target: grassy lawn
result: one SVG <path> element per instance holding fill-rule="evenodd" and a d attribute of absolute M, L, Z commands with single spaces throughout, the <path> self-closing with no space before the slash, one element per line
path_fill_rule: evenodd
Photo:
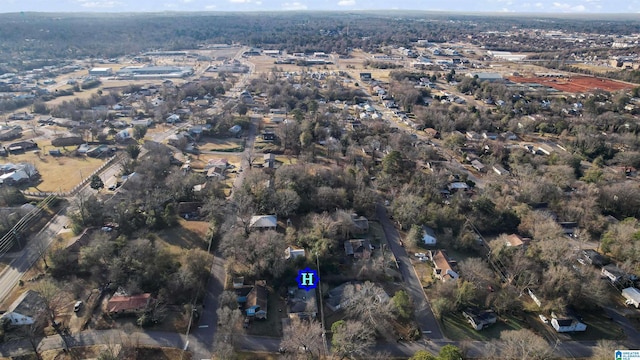
<path fill-rule="evenodd" d="M 207 245 L 208 245 L 206 236 L 209 228 L 209 223 L 205 221 L 188 221 L 180 218 L 178 226 L 160 231 L 156 234 L 159 240 L 171 253 L 178 254 L 185 250 L 196 248 L 206 249 Z"/>
<path fill-rule="evenodd" d="M 287 317 L 286 308 L 286 303 L 276 294 L 270 291 L 268 302 L 267 320 L 257 320 L 252 322 L 247 330 L 247 335 L 253 335 L 271 337 L 282 337 L 282 323 L 281 319 Z"/>
<path fill-rule="evenodd" d="M 371 241 L 372 245 L 373 245 L 377 248 L 379 248 L 381 244 L 386 244 L 386 238 L 382 227 L 379 222 L 375 221 L 369 221 L 369 233 L 367 236 Z"/>
<path fill-rule="evenodd" d="M 478 331 L 474 330 L 461 313 L 455 313 L 443 317 L 441 321 L 442 329 L 446 337 L 455 341 L 470 340 L 485 341 L 499 338 L 501 332 L 511 330 L 517 330 L 523 328 L 522 322 L 511 315 L 498 317 L 499 319 L 497 323 L 485 329 Z"/>
<path fill-rule="evenodd" d="M 570 334 L 571 339 L 579 341 L 604 339 L 617 340 L 621 340 L 625 338 L 624 332 L 614 321 L 610 320 L 603 311 L 596 311 L 592 312 L 584 312 L 579 314 L 583 317 L 582 321 L 587 325 L 587 329 L 585 332 L 581 332 Z"/>
<path fill-rule="evenodd" d="M 249 352 L 238 352 L 236 355 L 236 359 L 241 360 L 275 360 L 279 358 L 279 356 L 274 354 L 259 352 L 261 353 Z"/>
<path fill-rule="evenodd" d="M 61 191 L 65 192 L 74 188 L 82 179 L 87 177 L 104 163 L 104 159 L 99 159 L 87 157 L 66 157 L 68 156 L 54 157 L 45 152 L 46 148 L 52 149 L 53 147 L 40 144 L 42 150 L 37 154 L 30 151 L 20 154 L 10 155 L 6 160 L 7 162 L 18 163 L 30 163 L 34 165 L 39 172 L 42 180 L 39 184 L 28 189 L 30 191 L 54 192 Z"/>
<path fill-rule="evenodd" d="M 242 152 L 244 149 L 244 139 L 230 138 L 221 139 L 215 138 L 203 138 L 198 142 L 199 148 L 209 151 L 213 151 L 236 152 Z"/>
<path fill-rule="evenodd" d="M 213 154 L 202 154 L 195 156 L 190 156 L 191 164 L 190 164 L 193 169 L 204 169 L 205 165 L 207 164 L 209 160 L 216 159 L 226 159 L 229 165 L 233 165 L 237 168 L 239 168 L 242 159 L 240 155 L 230 153 L 230 154 L 215 155 Z M 231 175 L 227 171 L 227 176 Z"/>

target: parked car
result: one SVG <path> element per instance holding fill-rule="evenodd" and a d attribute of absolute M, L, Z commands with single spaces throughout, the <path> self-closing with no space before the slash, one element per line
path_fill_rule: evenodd
<path fill-rule="evenodd" d="M 74 306 L 74 312 L 79 312 L 83 304 L 83 302 L 81 301 L 77 301 Z"/>

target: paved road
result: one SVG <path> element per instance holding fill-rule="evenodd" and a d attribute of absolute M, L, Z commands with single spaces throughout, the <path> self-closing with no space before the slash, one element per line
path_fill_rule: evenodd
<path fill-rule="evenodd" d="M 377 217 L 384 230 L 388 245 L 396 258 L 405 284 L 405 289 L 412 299 L 415 307 L 415 311 L 416 321 L 427 339 L 442 339 L 444 338 L 438 323 L 432 311 L 415 270 L 404 247 L 400 246 L 400 235 L 390 221 L 385 209 L 382 205 L 378 204 L 376 209 Z"/>
<path fill-rule="evenodd" d="M 68 222 L 66 215 L 66 208 L 62 208 L 40 231 L 29 239 L 27 244 L 21 251 L 16 254 L 12 254 L 13 258 L 11 262 L 0 274 L 0 303 L 2 303 L 9 295 L 27 270 L 39 259 L 56 237 L 56 236 Z"/>

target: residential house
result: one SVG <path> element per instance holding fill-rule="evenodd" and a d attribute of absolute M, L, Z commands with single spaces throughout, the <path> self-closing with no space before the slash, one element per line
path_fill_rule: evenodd
<path fill-rule="evenodd" d="M 518 138 L 516 134 L 510 131 L 508 131 L 501 134 L 501 135 L 505 140 L 509 140 L 513 141 L 518 140 Z"/>
<path fill-rule="evenodd" d="M 541 144 L 537 146 L 536 154 L 550 155 L 556 151 L 549 145 L 545 144 Z"/>
<path fill-rule="evenodd" d="M 242 128 L 240 125 L 233 125 L 229 130 L 230 133 L 234 135 L 238 135 L 241 132 Z"/>
<path fill-rule="evenodd" d="M 361 81 L 371 81 L 372 79 L 372 74 L 368 72 L 361 72 L 359 75 Z"/>
<path fill-rule="evenodd" d="M 440 133 L 436 129 L 430 128 L 425 128 L 423 131 L 429 136 L 436 139 L 440 138 Z"/>
<path fill-rule="evenodd" d="M 482 310 L 476 309 L 468 308 L 462 312 L 463 315 L 475 330 L 481 330 L 491 325 L 496 323 L 497 317 L 493 311 L 489 310 Z"/>
<path fill-rule="evenodd" d="M 276 163 L 276 159 L 274 154 L 272 153 L 267 153 L 269 154 L 264 154 L 263 158 L 264 162 L 263 167 L 272 169 L 275 168 Z"/>
<path fill-rule="evenodd" d="M 285 259 L 294 259 L 300 257 L 305 257 L 306 255 L 305 250 L 300 248 L 290 246 L 285 249 Z"/>
<path fill-rule="evenodd" d="M 210 159 L 207 163 L 204 168 L 206 170 L 216 167 L 217 168 L 226 169 L 229 165 L 227 159 L 221 158 L 217 158 L 215 159 Z"/>
<path fill-rule="evenodd" d="M 485 170 L 485 165 L 480 162 L 480 161 L 476 159 L 471 161 L 471 164 L 473 168 L 480 172 L 484 172 Z"/>
<path fill-rule="evenodd" d="M 602 267 L 609 264 L 610 260 L 606 257 L 593 249 L 586 249 L 580 254 L 580 258 L 587 264 L 594 265 L 592 266 Z"/>
<path fill-rule="evenodd" d="M 467 131 L 465 135 L 467 139 L 468 140 L 473 141 L 480 140 L 481 138 L 481 137 L 477 132 L 473 131 Z"/>
<path fill-rule="evenodd" d="M 356 259 L 370 259 L 373 247 L 368 239 L 354 239 L 352 240 L 348 240 L 344 242 L 345 254 L 348 256 L 352 256 Z"/>
<path fill-rule="evenodd" d="M 166 118 L 166 122 L 170 124 L 171 124 L 175 123 L 180 122 L 180 116 L 176 114 L 172 114 Z"/>
<path fill-rule="evenodd" d="M 256 319 L 267 319 L 268 303 L 268 290 L 266 287 L 266 282 L 263 280 L 258 280 L 248 294 L 246 298 L 247 300 L 245 305 L 246 311 L 245 309 L 247 317 L 252 317 Z"/>
<path fill-rule="evenodd" d="M 22 135 L 22 127 L 18 126 L 8 127 L 4 126 L 0 126 L 0 140 L 4 141 L 13 139 L 18 138 Z"/>
<path fill-rule="evenodd" d="M 115 295 L 110 298 L 106 306 L 106 312 L 111 315 L 125 315 L 136 314 L 146 309 L 151 302 L 152 298 L 150 293 L 145 293 L 143 294 L 135 295 L 131 296 L 127 295 Z"/>
<path fill-rule="evenodd" d="M 506 236 L 505 241 L 505 246 L 510 247 L 522 247 L 527 245 L 531 239 L 527 238 L 524 238 L 517 234 L 511 234 Z"/>
<path fill-rule="evenodd" d="M 497 140 L 499 134 L 491 132 L 486 132 L 486 131 L 482 133 L 482 137 L 485 139 L 492 140 Z"/>
<path fill-rule="evenodd" d="M 210 179 L 214 179 L 223 180 L 225 179 L 225 169 L 218 167 L 212 167 L 207 170 L 206 178 Z"/>
<path fill-rule="evenodd" d="M 180 217 L 187 219 L 196 219 L 200 217 L 200 212 L 202 208 L 203 204 L 202 202 L 180 202 L 177 206 L 177 211 Z"/>
<path fill-rule="evenodd" d="M 18 297 L 7 309 L 0 317 L 0 319 L 7 319 L 9 325 L 14 326 L 21 326 L 33 324 L 38 313 L 41 313 L 45 308 L 45 304 L 44 300 L 40 294 L 33 290 L 28 290 Z"/>
<path fill-rule="evenodd" d="M 369 222 L 367 218 L 363 216 L 359 216 L 356 214 L 351 214 L 352 221 L 355 228 L 353 233 L 360 234 L 364 234 L 368 232 L 369 230 Z"/>
<path fill-rule="evenodd" d="M 437 241 L 434 230 L 431 228 L 423 224 L 422 229 L 422 238 L 423 244 L 428 246 L 432 246 L 436 245 Z"/>
<path fill-rule="evenodd" d="M 132 129 L 130 128 L 126 129 L 124 129 L 116 133 L 115 137 L 116 141 L 120 142 L 125 141 L 131 138 L 132 138 L 131 132 L 132 134 Z"/>
<path fill-rule="evenodd" d="M 463 182 L 453 182 L 448 185 L 448 190 L 451 192 L 455 192 L 460 190 L 465 191 L 469 190 L 470 189 L 469 185 Z"/>
<path fill-rule="evenodd" d="M 434 266 L 434 274 L 436 278 L 442 281 L 456 280 L 460 276 L 452 268 L 457 264 L 449 259 L 444 250 L 438 250 L 436 251 L 430 251 L 430 258 Z"/>
<path fill-rule="evenodd" d="M 493 165 L 492 168 L 495 173 L 501 176 L 504 175 L 509 175 L 509 171 L 503 168 L 502 166 L 498 165 Z"/>
<path fill-rule="evenodd" d="M 559 315 L 555 313 L 552 313 L 552 317 L 551 324 L 554 329 L 559 333 L 572 332 L 581 332 L 586 331 L 587 325 L 578 320 L 578 319 L 568 311 L 566 315 Z"/>
<path fill-rule="evenodd" d="M 618 265 L 610 264 L 609 265 L 603 266 L 601 270 L 601 275 L 609 279 L 612 284 L 624 284 L 628 283 L 637 279 L 636 275 L 629 274 L 617 266 Z"/>
<path fill-rule="evenodd" d="M 244 277 L 242 276 L 238 277 L 236 277 L 232 278 L 232 284 L 234 289 L 238 289 L 244 286 Z"/>
<path fill-rule="evenodd" d="M 634 287 L 629 287 L 622 290 L 622 296 L 626 299 L 625 304 L 628 305 L 632 305 L 639 309 L 640 305 L 640 290 Z"/>
<path fill-rule="evenodd" d="M 262 137 L 264 141 L 273 141 L 276 139 L 276 135 L 275 132 L 269 130 L 265 130 L 262 134 Z"/>
<path fill-rule="evenodd" d="M 251 217 L 249 227 L 253 230 L 276 230 L 277 226 L 277 219 L 276 215 L 259 215 Z"/>
<path fill-rule="evenodd" d="M 291 287 L 288 289 L 287 308 L 289 318 L 310 319 L 316 318 L 317 312 L 316 291 L 315 289 L 307 290 L 295 287 Z"/>

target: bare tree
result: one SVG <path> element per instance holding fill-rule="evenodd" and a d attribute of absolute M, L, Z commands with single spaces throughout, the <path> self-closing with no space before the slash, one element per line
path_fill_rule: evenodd
<path fill-rule="evenodd" d="M 495 273 L 491 270 L 486 262 L 479 258 L 469 258 L 462 261 L 459 265 L 460 274 L 467 280 L 474 284 L 479 289 L 486 289 L 487 287 L 496 283 Z"/>
<path fill-rule="evenodd" d="M 323 343 L 323 330 L 320 324 L 314 320 L 307 321 L 293 318 L 290 323 L 285 327 L 283 337 L 280 346 L 285 352 L 286 357 L 292 359 L 318 359 L 326 352 Z"/>
<path fill-rule="evenodd" d="M 41 281 L 34 286 L 34 290 L 40 295 L 43 301 L 44 308 L 47 321 L 53 324 L 55 320 L 58 316 L 61 310 L 69 300 L 67 294 L 60 285 L 49 279 L 46 279 Z"/>
<path fill-rule="evenodd" d="M 39 341 L 44 335 L 43 331 L 47 324 L 47 317 L 45 312 L 42 311 L 35 314 L 33 318 L 33 323 L 29 325 L 21 327 L 20 331 L 23 337 L 27 338 L 37 359 L 38 360 L 42 360 L 42 356 L 39 351 Z"/>
<path fill-rule="evenodd" d="M 393 315 L 393 306 L 388 296 L 381 287 L 368 281 L 362 284 L 350 284 L 345 287 L 344 293 L 344 297 L 348 305 L 345 308 L 346 313 L 350 318 L 359 320 L 367 326 L 386 338 L 392 338 L 393 332 L 388 325 L 388 321 Z"/>
<path fill-rule="evenodd" d="M 598 341 L 595 347 L 593 347 L 593 353 L 590 359 L 593 360 L 607 360 L 611 359 L 613 355 L 616 350 L 623 349 L 624 347 L 619 345 L 617 342 L 610 340 L 598 340 Z"/>
<path fill-rule="evenodd" d="M 498 347 L 500 350 L 500 354 L 501 358 L 510 359 L 521 359 L 542 360 L 552 358 L 555 347 L 550 346 L 544 339 L 536 334 L 532 331 L 527 329 L 522 329 L 518 330 L 503 331 L 501 334 Z"/>
<path fill-rule="evenodd" d="M 374 333 L 372 329 L 361 322 L 356 320 L 349 320 L 345 321 L 338 321 L 332 325 L 332 331 L 333 335 L 332 340 L 332 351 L 340 358 L 348 357 L 349 358 L 362 358 L 366 357 L 368 350 L 374 343 Z"/>

